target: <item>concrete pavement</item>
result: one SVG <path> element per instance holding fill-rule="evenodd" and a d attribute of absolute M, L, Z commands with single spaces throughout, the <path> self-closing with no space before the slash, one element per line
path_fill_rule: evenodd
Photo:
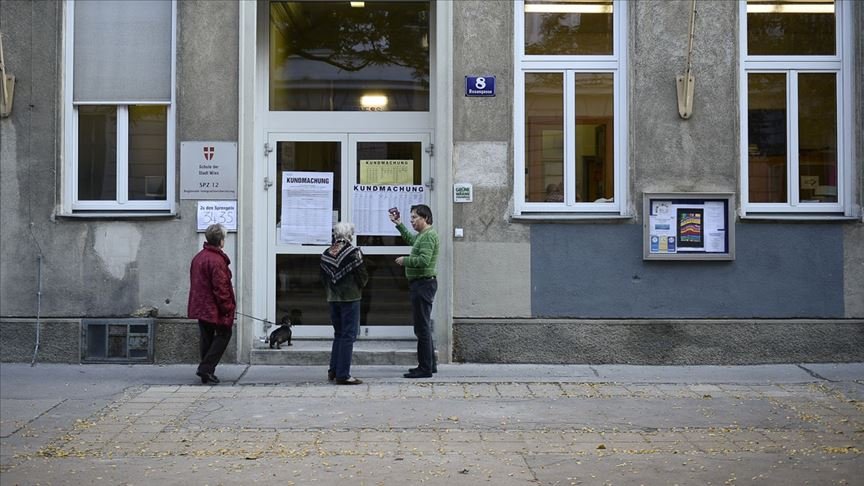
<path fill-rule="evenodd" d="M 3 363 L 0 367 L 0 477 L 2 485 L 91 483 L 98 484 L 421 484 L 472 485 L 485 484 L 864 484 L 864 363 L 743 366 L 442 365 L 433 380 L 406 380 L 401 366 L 356 366 L 352 372 L 366 382 L 359 386 L 337 386 L 326 383 L 326 367 L 219 366 L 220 386 L 200 385 L 192 366 L 120 365 L 30 365 Z"/>

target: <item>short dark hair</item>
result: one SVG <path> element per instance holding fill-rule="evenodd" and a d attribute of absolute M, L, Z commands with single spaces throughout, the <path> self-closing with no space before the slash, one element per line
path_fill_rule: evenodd
<path fill-rule="evenodd" d="M 431 210 L 427 205 L 423 204 L 419 204 L 411 206 L 411 211 L 415 212 L 417 215 L 425 220 L 427 224 L 433 224 L 433 218 Z"/>

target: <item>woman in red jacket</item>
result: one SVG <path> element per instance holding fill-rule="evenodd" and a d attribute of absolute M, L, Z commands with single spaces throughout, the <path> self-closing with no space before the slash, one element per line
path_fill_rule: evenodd
<path fill-rule="evenodd" d="M 231 280 L 232 274 L 229 268 L 230 259 L 222 250 L 227 232 L 221 224 L 214 224 L 207 228 L 205 234 L 206 241 L 201 251 L 193 258 L 190 269 L 190 288 L 188 306 L 188 317 L 198 319 L 200 334 L 200 350 L 201 360 L 196 373 L 204 384 L 211 383 L 219 383 L 219 379 L 215 376 L 215 370 L 232 336 L 232 328 L 235 317 L 236 302 Z"/>

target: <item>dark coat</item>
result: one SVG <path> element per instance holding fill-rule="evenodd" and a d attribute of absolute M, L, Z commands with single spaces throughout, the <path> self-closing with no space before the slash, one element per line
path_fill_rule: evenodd
<path fill-rule="evenodd" d="M 236 301 L 231 281 L 230 258 L 218 247 L 205 243 L 203 249 L 193 258 L 190 268 L 190 286 L 188 306 L 188 317 L 219 325 L 232 326 L 235 318 Z"/>

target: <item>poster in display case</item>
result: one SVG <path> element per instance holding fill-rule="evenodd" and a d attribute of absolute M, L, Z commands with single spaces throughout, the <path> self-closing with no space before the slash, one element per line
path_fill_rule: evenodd
<path fill-rule="evenodd" d="M 643 260 L 734 260 L 735 237 L 733 216 L 734 200 L 734 193 L 644 193 L 643 198 Z"/>

